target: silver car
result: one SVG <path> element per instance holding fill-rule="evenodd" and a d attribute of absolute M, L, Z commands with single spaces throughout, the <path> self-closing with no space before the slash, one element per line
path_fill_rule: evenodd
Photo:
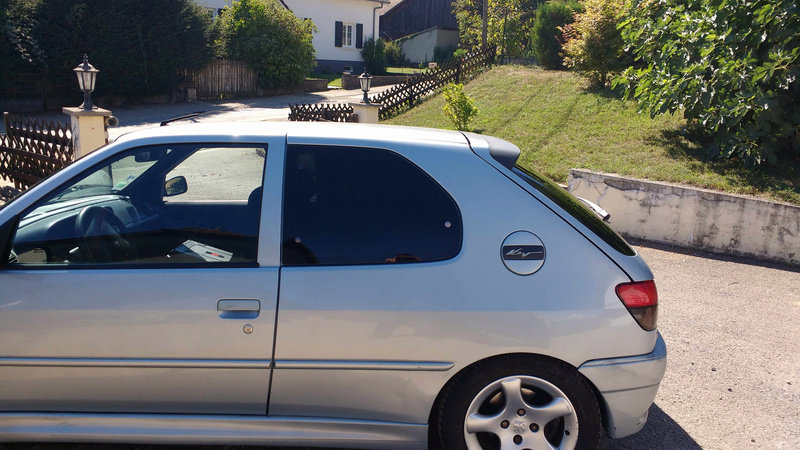
<path fill-rule="evenodd" d="M 592 210 L 552 182 L 518 164 L 519 148 L 505 141 L 481 135 L 438 130 L 347 124 L 262 124 L 175 125 L 128 134 L 61 170 L 0 209 L 0 372 L 0 441 L 261 444 L 372 448 L 521 449 L 596 447 L 603 431 L 616 438 L 641 430 L 665 370 L 666 348 L 656 327 L 657 295 L 652 273 L 639 255 Z"/>

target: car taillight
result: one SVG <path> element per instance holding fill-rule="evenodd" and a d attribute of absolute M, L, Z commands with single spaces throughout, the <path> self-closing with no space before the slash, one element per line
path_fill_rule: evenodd
<path fill-rule="evenodd" d="M 652 279 L 647 281 L 620 284 L 616 288 L 616 293 L 631 314 L 640 326 L 647 331 L 655 330 L 657 321 L 658 297 L 655 283 Z"/>

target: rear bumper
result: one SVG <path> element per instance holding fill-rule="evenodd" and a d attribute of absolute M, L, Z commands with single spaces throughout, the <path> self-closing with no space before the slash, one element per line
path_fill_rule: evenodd
<path fill-rule="evenodd" d="M 604 400 L 608 421 L 607 433 L 613 438 L 621 438 L 638 432 L 646 424 L 649 409 L 653 402 L 666 369 L 666 347 L 662 336 L 658 333 L 654 350 L 649 354 L 631 357 L 595 360 L 587 362 L 579 367 L 579 371 L 591 381 L 600 392 Z"/>

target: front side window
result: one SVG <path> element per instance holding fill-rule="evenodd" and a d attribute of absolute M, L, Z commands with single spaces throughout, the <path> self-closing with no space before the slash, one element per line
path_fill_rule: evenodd
<path fill-rule="evenodd" d="M 46 197 L 21 217 L 13 241 L 9 266 L 137 264 L 170 264 L 255 263 L 266 148 L 253 145 L 179 144 L 168 146 L 152 146 L 133 149 L 90 169 Z"/>
<path fill-rule="evenodd" d="M 435 180 L 402 156 L 387 150 L 362 148 L 294 145 L 288 148 L 285 176 L 282 260 L 285 265 L 410 263 L 445 260 L 456 256 L 460 251 L 462 239 L 462 226 L 460 213 L 454 200 Z"/>

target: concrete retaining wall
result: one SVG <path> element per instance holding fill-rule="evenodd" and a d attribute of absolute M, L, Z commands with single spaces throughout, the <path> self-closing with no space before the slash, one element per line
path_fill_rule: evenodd
<path fill-rule="evenodd" d="M 670 184 L 625 178 L 619 176 L 574 169 L 570 171 L 568 190 L 574 195 L 596 203 L 611 214 L 609 223 L 620 232 L 630 237 L 709 251 L 800 265 L 800 207 L 788 204 L 771 202 L 756 198 Z"/>

